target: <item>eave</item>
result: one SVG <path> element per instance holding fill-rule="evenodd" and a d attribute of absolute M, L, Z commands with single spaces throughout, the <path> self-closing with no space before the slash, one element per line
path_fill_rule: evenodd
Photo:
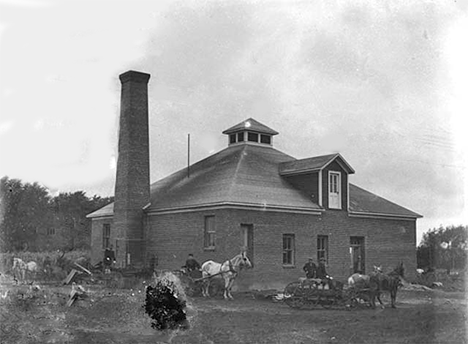
<path fill-rule="evenodd" d="M 350 217 L 361 218 L 372 218 L 381 219 L 402 220 L 415 220 L 419 218 L 422 218 L 423 216 L 418 214 L 412 215 L 391 214 L 385 213 L 362 212 L 355 211 L 348 211 L 348 216 Z"/>
<path fill-rule="evenodd" d="M 190 206 L 166 208 L 154 209 L 146 212 L 149 215 L 154 215 L 178 213 L 212 210 L 227 209 L 233 209 L 262 211 L 279 212 L 315 215 L 321 215 L 324 209 L 316 209 L 297 207 L 291 207 L 276 205 L 270 205 L 254 203 L 226 202 L 219 202 L 215 203 L 209 203 Z"/>

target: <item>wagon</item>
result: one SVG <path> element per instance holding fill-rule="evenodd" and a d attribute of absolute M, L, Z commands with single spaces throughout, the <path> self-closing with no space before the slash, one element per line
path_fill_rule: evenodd
<path fill-rule="evenodd" d="M 202 296 L 202 287 L 205 280 L 213 278 L 220 274 L 211 275 L 213 276 L 203 277 L 200 271 L 196 271 L 188 272 L 184 269 L 180 269 L 173 272 L 180 280 L 184 288 L 186 295 L 191 297 L 196 296 Z M 210 283 L 209 290 L 210 295 L 215 296 L 219 294 L 224 289 L 224 285 L 216 278 Z"/>
<path fill-rule="evenodd" d="M 299 278 L 299 280 L 288 284 L 285 288 L 284 293 L 284 302 L 289 306 L 297 309 L 322 307 L 327 309 L 332 308 L 344 308 L 349 309 L 354 308 L 363 304 L 368 305 L 370 298 L 370 290 L 367 288 L 358 288 L 354 287 L 345 289 L 343 283 L 336 281 L 335 286 L 331 286 L 326 280 L 317 279 Z"/>

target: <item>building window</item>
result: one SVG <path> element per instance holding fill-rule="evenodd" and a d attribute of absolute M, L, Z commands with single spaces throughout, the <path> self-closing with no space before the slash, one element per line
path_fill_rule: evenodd
<path fill-rule="evenodd" d="M 317 238 L 317 261 L 320 261 L 323 257 L 328 263 L 328 236 L 323 235 L 319 235 Z"/>
<path fill-rule="evenodd" d="M 351 273 L 359 273 L 364 274 L 366 269 L 365 268 L 365 238 L 356 236 L 357 237 L 350 237 L 350 248 L 351 268 Z"/>
<path fill-rule="evenodd" d="M 260 138 L 260 142 L 266 144 L 271 144 L 271 136 L 267 135 L 263 135 L 263 133 Z"/>
<path fill-rule="evenodd" d="M 102 239 L 103 246 L 102 246 L 104 249 L 110 246 L 110 224 L 103 224 L 103 241 Z"/>
<path fill-rule="evenodd" d="M 241 132 L 237 134 L 237 141 L 239 142 L 243 142 L 244 140 L 244 132 Z"/>
<path fill-rule="evenodd" d="M 248 141 L 253 142 L 258 142 L 259 135 L 256 133 L 248 132 Z"/>
<path fill-rule="evenodd" d="M 341 209 L 341 202 L 340 181 L 340 173 L 338 172 L 334 172 L 330 171 L 329 174 L 329 208 L 337 209 Z"/>
<path fill-rule="evenodd" d="M 230 144 L 236 143 L 236 134 L 233 134 L 229 135 L 229 140 Z"/>
<path fill-rule="evenodd" d="M 204 248 L 207 249 L 214 249 L 215 247 L 215 222 L 214 224 L 215 217 L 213 216 L 205 216 L 204 233 Z"/>
<path fill-rule="evenodd" d="M 295 263 L 295 235 L 293 234 L 283 234 L 283 265 L 289 266 L 293 266 Z"/>
<path fill-rule="evenodd" d="M 56 234 L 55 229 L 56 228 L 47 228 L 47 234 L 48 236 L 52 236 Z"/>

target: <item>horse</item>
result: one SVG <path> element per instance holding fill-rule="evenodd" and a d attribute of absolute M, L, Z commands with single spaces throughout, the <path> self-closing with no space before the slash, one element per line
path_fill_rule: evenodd
<path fill-rule="evenodd" d="M 382 291 L 387 291 L 390 293 L 391 301 L 391 307 L 396 308 L 395 304 L 398 287 L 402 285 L 402 280 L 404 276 L 404 267 L 401 261 L 394 270 L 388 274 L 380 273 L 371 276 L 370 279 L 371 290 L 376 289 L 376 293 L 371 293 L 371 306 L 375 309 L 375 297 L 377 297 L 383 308 L 383 304 L 380 299 L 380 295 Z"/>
<path fill-rule="evenodd" d="M 210 280 L 211 276 L 217 275 L 221 275 L 224 279 L 225 283 L 224 290 L 224 299 L 228 300 L 233 298 L 231 294 L 231 289 L 234 282 L 239 273 L 242 268 L 251 268 L 252 266 L 250 261 L 245 252 L 241 252 L 241 253 L 223 263 L 217 263 L 211 260 L 204 262 L 201 267 L 202 275 L 205 282 L 202 287 L 202 293 L 204 297 L 209 297 L 209 290 Z"/>
<path fill-rule="evenodd" d="M 13 258 L 13 265 L 12 270 L 17 273 L 15 273 L 15 275 L 19 274 L 19 278 L 20 276 L 23 281 L 26 279 L 26 273 L 32 273 L 35 275 L 37 273 L 38 267 L 37 263 L 33 261 L 29 261 L 28 263 L 25 263 L 22 259 L 18 258 Z"/>
<path fill-rule="evenodd" d="M 380 298 L 380 292 L 377 283 L 371 283 L 371 277 L 378 275 L 383 273 L 382 267 L 373 265 L 374 270 L 368 275 L 356 273 L 352 275 L 348 278 L 348 287 L 356 290 L 365 289 L 365 288 L 369 289 L 369 300 L 371 307 L 375 308 L 375 298 L 376 296 L 381 306 L 383 306 L 383 303 Z"/>
<path fill-rule="evenodd" d="M 348 285 L 351 287 L 362 284 L 363 285 L 368 286 L 370 279 L 370 275 L 366 275 L 357 273 L 352 274 L 348 279 Z M 382 267 L 380 266 L 374 266 L 374 269 L 372 274 L 382 273 Z"/>

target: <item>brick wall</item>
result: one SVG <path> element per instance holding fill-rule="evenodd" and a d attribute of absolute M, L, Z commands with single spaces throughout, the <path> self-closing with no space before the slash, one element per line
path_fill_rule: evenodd
<path fill-rule="evenodd" d="M 149 217 L 147 237 L 148 253 L 157 255 L 160 269 L 176 269 L 183 265 L 188 253 L 193 253 L 200 263 L 209 259 L 220 262 L 233 257 L 238 254 L 243 243 L 240 224 L 252 224 L 254 228 L 254 269 L 242 272 L 236 283 L 238 288 L 245 289 L 283 288 L 285 284 L 304 275 L 302 267 L 309 256 L 316 257 L 316 249 L 317 235 L 329 235 L 329 263 L 328 272 L 338 280 L 345 281 L 350 274 L 350 236 L 364 236 L 366 249 L 365 264 L 369 272 L 373 265 L 383 265 L 384 269 L 392 269 L 398 262 L 403 261 L 408 275 L 415 271 L 416 265 L 416 233 L 414 221 L 406 221 L 375 219 L 352 218 L 344 211 L 328 211 L 321 216 L 304 214 L 277 213 L 277 212 L 225 209 L 220 210 L 161 215 L 154 215 Z M 295 266 L 286 268 L 282 264 L 282 234 L 295 233 Z M 216 247 L 214 251 L 203 250 L 204 216 L 214 215 L 216 224 Z"/>
<path fill-rule="evenodd" d="M 149 203 L 150 197 L 149 162 L 148 105 L 147 86 L 150 76 L 144 73 L 129 71 L 119 76 L 122 84 L 121 97 L 121 107 L 119 127 L 118 158 L 117 162 L 114 211 L 115 231 L 125 243 L 116 254 L 117 261 L 120 266 L 126 262 L 126 253 L 131 254 L 131 264 L 138 265 L 144 260 L 143 226 L 143 213 L 142 208 Z"/>

